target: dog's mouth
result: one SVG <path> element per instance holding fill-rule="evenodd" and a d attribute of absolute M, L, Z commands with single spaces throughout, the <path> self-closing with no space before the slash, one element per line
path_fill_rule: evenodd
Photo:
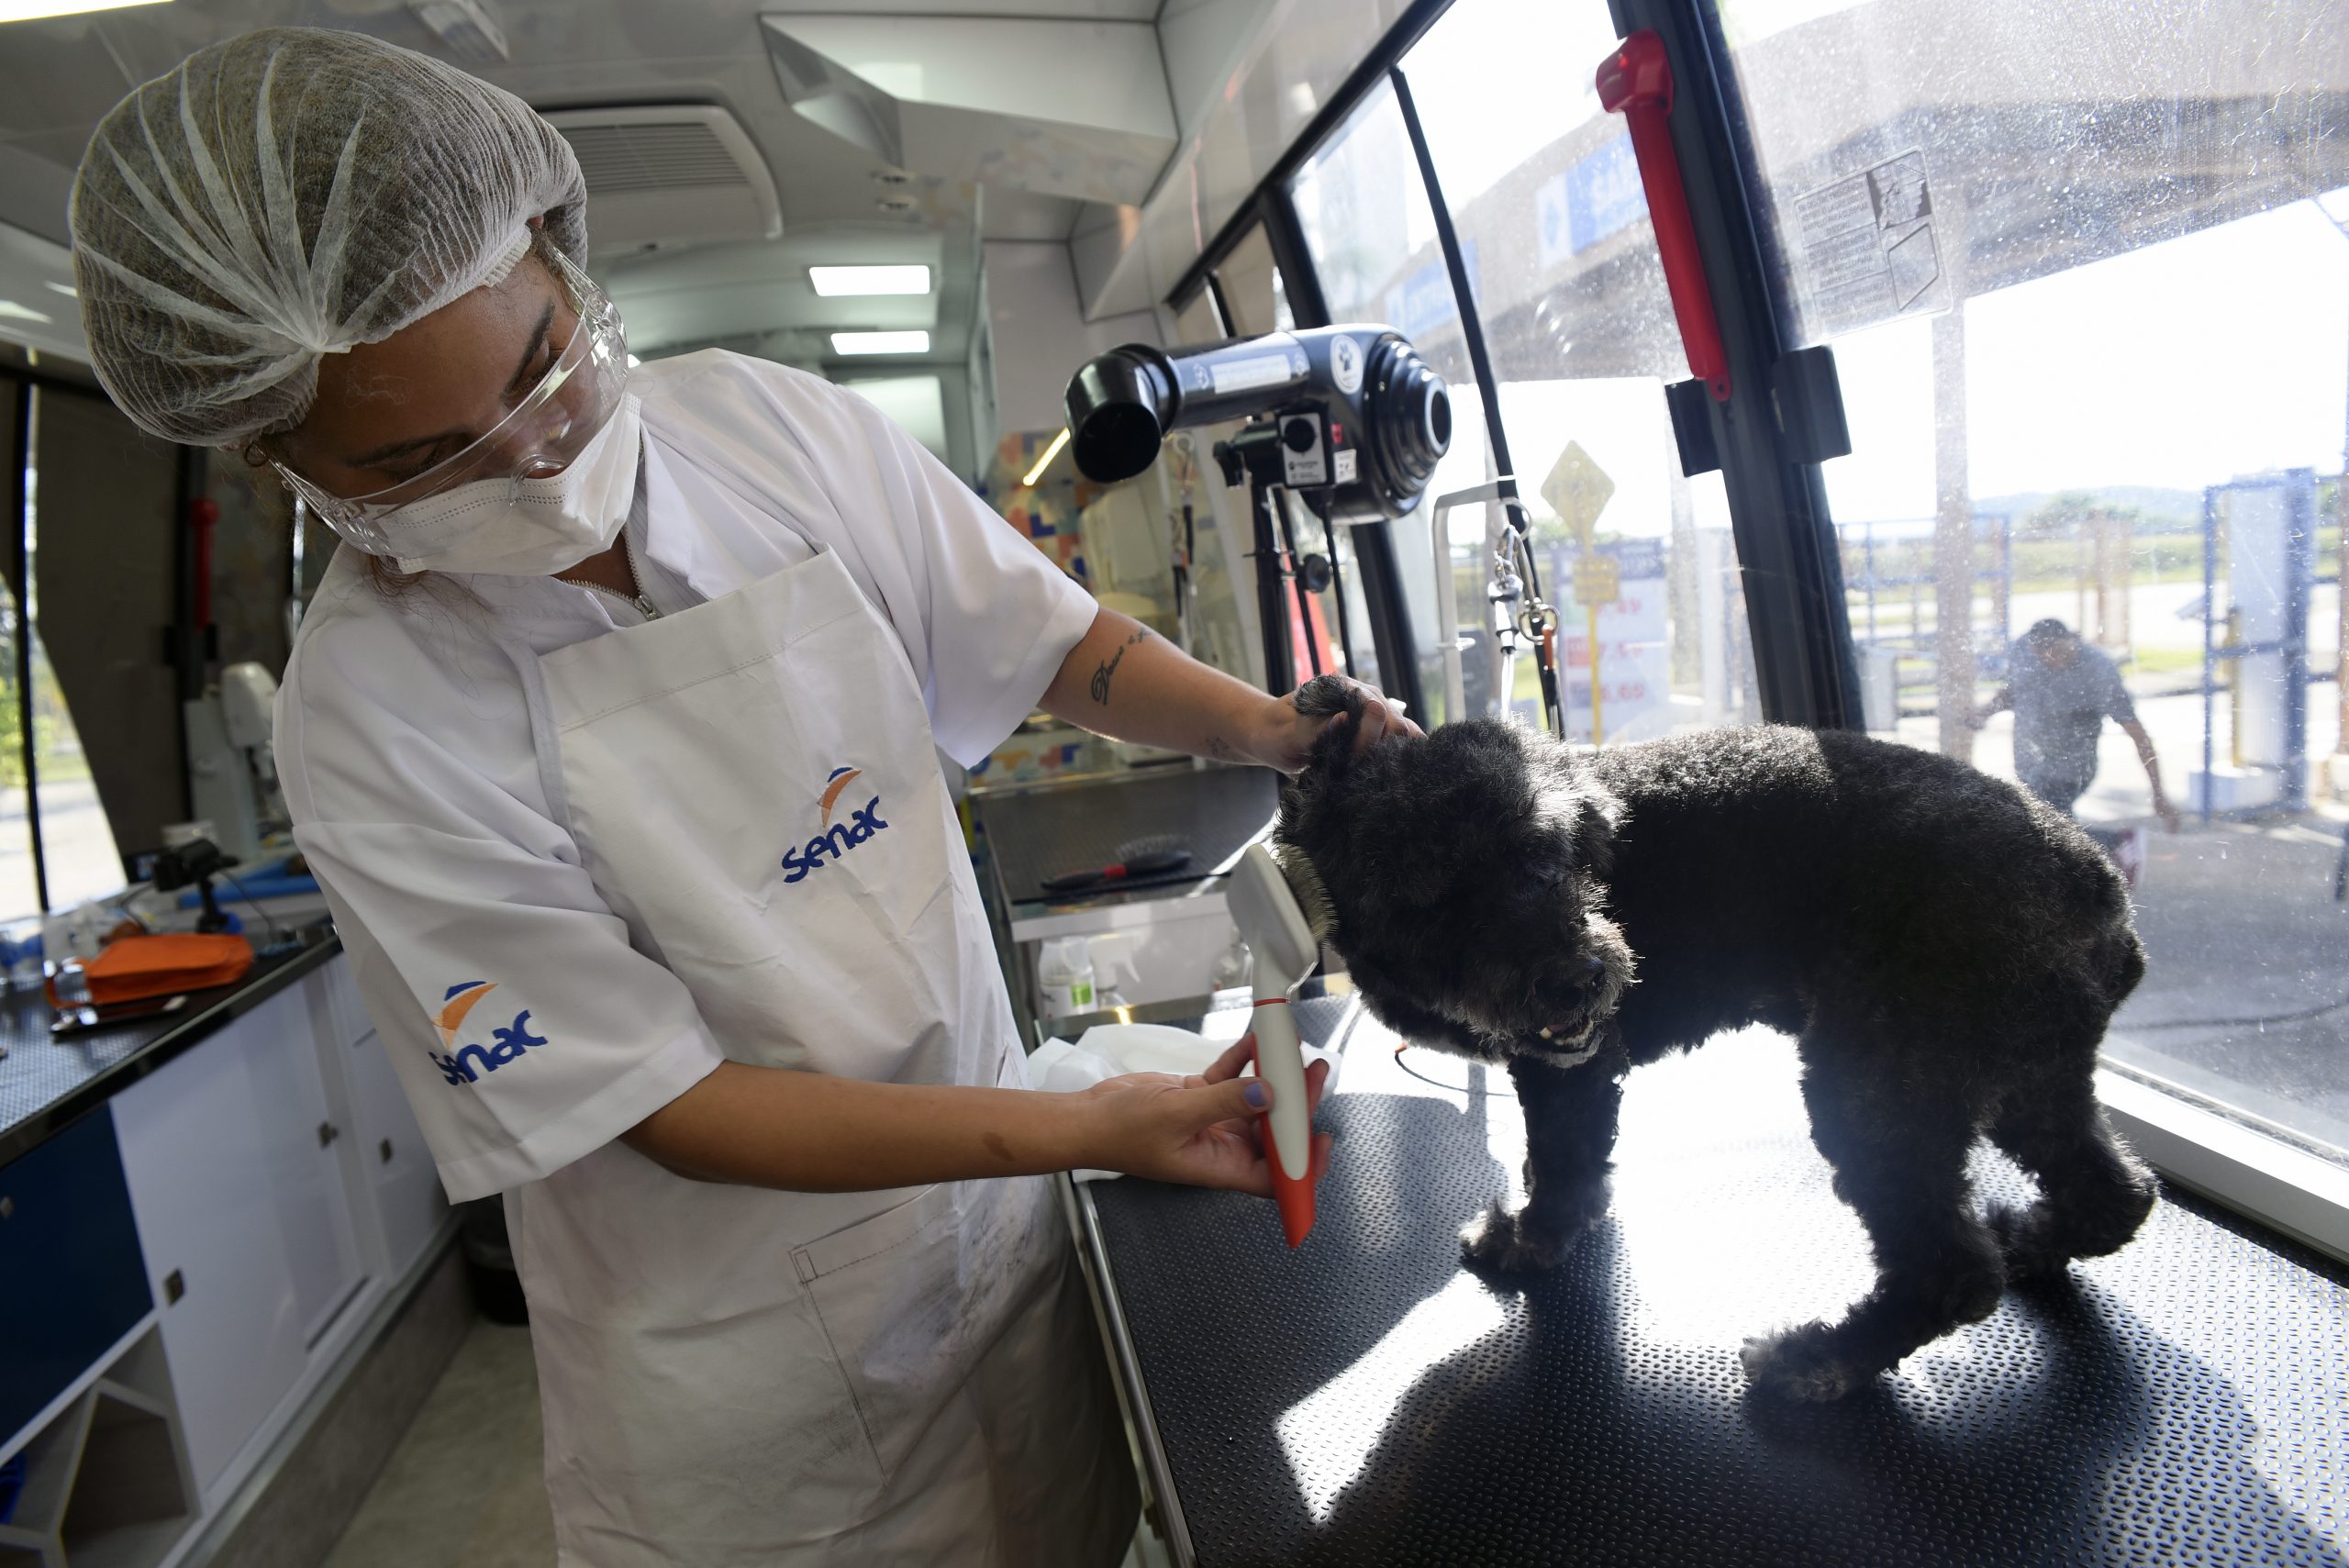
<path fill-rule="evenodd" d="M 1462 1020 L 1495 1051 L 1536 1057 L 1563 1065 L 1573 1065 L 1596 1054 L 1601 1042 L 1605 1025 L 1612 1016 L 1612 1007 L 1594 1006 L 1578 1016 L 1539 1024 L 1522 1020 Z"/>
<path fill-rule="evenodd" d="M 1603 1017 L 1595 1011 L 1579 1022 L 1543 1026 L 1534 1031 L 1535 1051 L 1545 1058 L 1565 1065 L 1571 1065 L 1589 1058 L 1598 1051 Z"/>
<path fill-rule="evenodd" d="M 1533 968 L 1513 960 L 1455 983 L 1429 1010 L 1439 1012 L 1475 1041 L 1473 1051 L 1493 1057 L 1521 1055 L 1570 1066 L 1597 1055 L 1634 974 L 1631 952 L 1614 924 L 1594 916 L 1586 922 L 1591 940 L 1581 949 Z"/>
<path fill-rule="evenodd" d="M 1616 966 L 1594 964 L 1594 973 L 1578 996 L 1550 995 L 1507 1023 L 1506 1037 L 1493 1042 L 1504 1049 L 1570 1066 L 1597 1053 L 1608 1027 L 1614 1018 L 1630 977 Z"/>
<path fill-rule="evenodd" d="M 1614 1007 L 1592 1007 L 1573 1021 L 1542 1024 L 1526 1043 L 1542 1056 L 1554 1056 L 1573 1063 L 1599 1050 L 1599 1039 L 1614 1013 Z"/>

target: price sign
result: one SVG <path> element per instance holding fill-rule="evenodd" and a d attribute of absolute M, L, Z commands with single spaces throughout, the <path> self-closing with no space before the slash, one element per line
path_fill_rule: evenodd
<path fill-rule="evenodd" d="M 1589 611 L 1611 605 L 1621 595 L 1621 578 L 1619 562 L 1614 556 L 1587 551 L 1575 559 L 1572 581 L 1572 593 L 1575 602 Z"/>

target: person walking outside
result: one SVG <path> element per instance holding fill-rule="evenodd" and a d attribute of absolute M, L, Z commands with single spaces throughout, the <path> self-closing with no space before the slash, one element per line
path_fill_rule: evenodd
<path fill-rule="evenodd" d="M 2035 621 L 2011 647 L 2009 683 L 1970 716 L 1970 726 L 1978 730 L 1995 713 L 2014 711 L 2013 757 L 2016 777 L 2027 790 L 2069 817 L 2097 774 L 2101 728 L 2108 717 L 2118 723 L 2133 743 L 2147 775 L 2154 812 L 2171 833 L 2179 830 L 2180 816 L 2165 792 L 2156 751 L 2113 661 L 2057 618 Z M 2118 832 L 2090 829 L 2134 885 L 2143 860 L 2143 829 Z"/>

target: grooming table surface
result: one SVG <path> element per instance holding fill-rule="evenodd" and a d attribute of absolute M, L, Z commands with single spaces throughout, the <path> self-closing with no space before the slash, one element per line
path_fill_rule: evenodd
<path fill-rule="evenodd" d="M 1743 1337 L 1843 1309 L 1874 1278 L 1863 1234 L 1809 1144 L 1790 1044 L 1756 1030 L 1634 1073 L 1628 1084 L 1612 1212 L 1554 1274 L 1524 1291 L 1490 1286 L 1460 1268 L 1455 1230 L 1519 1178 L 1524 1132 L 1506 1075 L 1415 1049 L 1398 1063 L 1391 1037 L 1365 1019 L 1351 1030 L 1340 1093 L 1320 1116 L 1340 1140 L 1313 1234 L 1292 1254 L 1262 1201 L 1130 1180 L 1086 1185 L 1088 1245 L 1109 1284 L 1187 1544 L 1200 1564 L 1688 1565 L 2343 1564 L 2349 1543 L 2349 1294 L 2342 1270 L 2174 1192 L 2127 1250 L 2074 1268 L 2072 1281 L 2011 1293 L 1992 1318 L 1919 1351 L 1876 1387 L 1833 1407 L 1787 1407 L 1748 1395 L 1736 1359 Z M 1975 1173 L 1985 1193 L 2021 1192 L 2013 1167 L 1983 1153 Z M 1299 1022 L 1317 1039 L 1330 1030 L 1326 1004 Z"/>
<path fill-rule="evenodd" d="M 1274 773 L 1261 768 L 1174 768 L 1063 788 L 979 796 L 973 807 L 985 833 L 1005 898 L 1013 905 L 1046 900 L 1080 901 L 1107 893 L 1195 882 L 1210 874 L 1264 830 L 1275 813 L 1277 786 Z M 1193 858 L 1182 873 L 1144 882 L 1123 882 L 1066 895 L 1047 895 L 1041 882 L 1063 873 L 1115 863 L 1124 843 L 1164 836 L 1179 838 Z"/>

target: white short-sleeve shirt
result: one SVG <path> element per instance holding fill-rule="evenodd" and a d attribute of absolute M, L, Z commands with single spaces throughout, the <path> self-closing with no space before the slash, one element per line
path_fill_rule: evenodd
<path fill-rule="evenodd" d="M 331 565 L 300 634 L 279 696 L 275 746 L 297 840 L 325 890 L 368 1006 L 454 1199 L 464 1200 L 538 1179 L 607 1143 L 712 1071 L 724 1055 L 680 981 L 635 946 L 611 892 L 595 886 L 562 819 L 559 762 L 544 713 L 533 713 L 523 672 L 530 659 L 639 618 L 615 599 L 549 578 L 449 576 L 388 599 L 365 580 L 362 558 L 345 548 Z M 981 758 L 1028 714 L 1095 616 L 1092 599 L 909 438 L 863 400 L 813 375 L 714 350 L 644 366 L 630 381 L 642 404 L 645 448 L 639 508 L 628 524 L 646 597 L 665 614 L 720 596 L 830 548 L 903 642 L 941 749 L 965 765 Z"/>

